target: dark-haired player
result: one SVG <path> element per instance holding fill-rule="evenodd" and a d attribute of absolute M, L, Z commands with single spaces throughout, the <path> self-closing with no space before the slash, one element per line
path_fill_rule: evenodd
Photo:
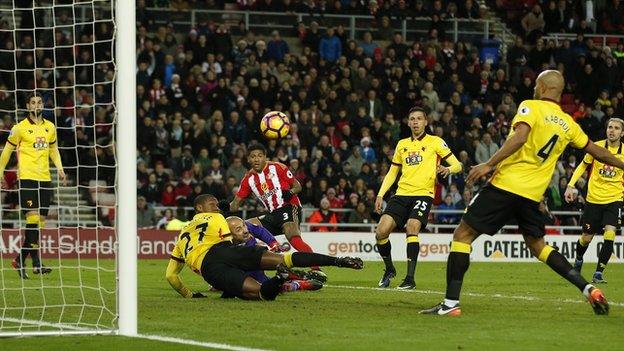
<path fill-rule="evenodd" d="M 29 279 L 25 269 L 25 260 L 30 253 L 32 259 L 33 269 L 34 274 L 45 274 L 50 273 L 51 269 L 42 265 L 39 254 L 40 228 L 44 228 L 45 218 L 48 213 L 52 195 L 49 159 L 51 159 L 58 171 L 59 178 L 66 184 L 66 179 L 57 145 L 57 137 L 55 125 L 42 117 L 43 103 L 41 96 L 34 94 L 27 99 L 28 116 L 13 127 L 0 157 L 0 181 L 4 180 L 3 174 L 13 151 L 17 148 L 18 158 L 18 169 L 20 205 L 21 209 L 26 212 L 26 224 L 25 237 L 19 254 L 12 264 L 22 279 Z"/>
<path fill-rule="evenodd" d="M 425 111 L 419 107 L 413 107 L 409 113 L 408 125 L 413 133 L 410 137 L 400 140 L 397 144 L 390 168 L 381 185 L 375 204 L 375 210 L 381 214 L 383 197 L 396 180 L 397 176 L 401 172 L 396 193 L 389 201 L 376 229 L 376 238 L 378 250 L 385 263 L 385 271 L 379 282 L 379 287 L 388 287 L 392 278 L 397 274 L 391 258 L 391 247 L 389 236 L 393 229 L 406 227 L 407 255 L 407 272 L 405 278 L 397 289 L 415 289 L 415 283 L 414 275 L 419 251 L 419 240 L 418 233 L 425 228 L 433 200 L 436 177 L 436 173 L 446 176 L 451 173 L 457 173 L 462 171 L 462 165 L 452 153 L 444 141 L 439 137 L 426 134 L 427 116 Z M 439 166 L 440 160 L 445 161 L 450 167 Z"/>
<path fill-rule="evenodd" d="M 219 211 L 217 199 L 212 195 L 204 194 L 197 197 L 194 202 L 196 214 L 190 222 L 182 230 L 178 237 L 167 268 L 166 278 L 171 286 L 181 295 L 188 298 L 205 297 L 200 292 L 193 292 L 184 286 L 178 275 L 186 264 L 195 272 L 201 275 L 205 281 L 228 296 L 235 296 L 243 299 L 258 300 L 274 300 L 282 289 L 283 284 L 292 274 L 290 267 L 332 266 L 356 269 L 363 269 L 362 259 L 347 257 L 333 257 L 321 254 L 300 252 L 288 253 L 284 255 L 271 252 L 258 246 L 235 246 L 227 221 Z M 277 270 L 276 276 L 262 283 L 248 276 L 248 272 L 257 270 Z"/>
<path fill-rule="evenodd" d="M 263 204 L 269 213 L 255 218 L 247 219 L 252 223 L 263 226 L 270 232 L 274 234 L 283 233 L 294 248 L 300 252 L 313 252 L 309 245 L 302 240 L 299 225 L 301 218 L 301 204 L 297 194 L 302 190 L 302 186 L 284 164 L 267 160 L 266 149 L 260 144 L 254 144 L 248 148 L 248 161 L 251 167 L 242 180 L 238 192 L 230 204 L 230 210 L 234 212 L 238 211 L 241 202 L 253 193 Z M 307 273 L 307 278 L 326 282 L 327 276 L 315 266 L 313 270 Z"/>
<path fill-rule="evenodd" d="M 620 169 L 594 159 L 590 154 L 586 154 L 583 160 L 575 170 L 565 192 L 565 198 L 569 203 L 573 198 L 574 185 L 589 166 L 591 165 L 587 195 L 582 221 L 583 234 L 579 237 L 576 249 L 575 269 L 580 272 L 583 262 L 583 256 L 594 236 L 603 232 L 603 243 L 599 255 L 599 260 L 592 281 L 596 283 L 606 283 L 603 277 L 603 273 L 613 252 L 616 230 L 620 224 L 620 217 L 622 205 L 622 196 L 624 191 L 623 180 L 624 172 Z M 619 118 L 612 118 L 608 120 L 606 133 L 607 139 L 596 142 L 596 145 L 601 146 L 608 150 L 618 158 L 624 161 L 624 152 L 622 145 L 621 138 L 624 134 L 624 121 Z"/>

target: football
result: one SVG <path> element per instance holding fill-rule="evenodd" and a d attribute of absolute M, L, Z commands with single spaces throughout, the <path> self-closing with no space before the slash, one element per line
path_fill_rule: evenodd
<path fill-rule="evenodd" d="M 290 122 L 288 117 L 283 113 L 279 111 L 271 111 L 264 115 L 260 123 L 260 129 L 265 138 L 273 140 L 283 138 L 289 133 L 290 126 Z"/>

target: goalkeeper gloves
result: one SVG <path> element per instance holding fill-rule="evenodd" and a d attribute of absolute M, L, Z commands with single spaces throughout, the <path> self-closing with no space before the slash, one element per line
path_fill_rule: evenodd
<path fill-rule="evenodd" d="M 208 297 L 200 292 L 194 292 L 192 296 L 192 298 L 203 298 Z"/>

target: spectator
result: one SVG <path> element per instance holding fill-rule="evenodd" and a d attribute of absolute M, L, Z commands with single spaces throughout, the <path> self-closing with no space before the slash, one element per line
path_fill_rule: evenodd
<path fill-rule="evenodd" d="M 360 146 L 361 147 L 360 151 L 363 161 L 367 163 L 373 163 L 377 161 L 377 159 L 375 151 L 371 145 L 371 138 L 367 136 L 366 136 L 361 139 Z M 353 161 L 349 163 L 353 164 Z"/>
<path fill-rule="evenodd" d="M 156 225 L 156 229 L 165 229 L 166 225 L 173 219 L 173 211 L 170 209 L 165 209 L 163 216 L 157 223 Z"/>
<path fill-rule="evenodd" d="M 325 36 L 321 40 L 320 38 L 319 55 L 320 59 L 327 61 L 331 63 L 335 63 L 342 54 L 342 45 L 339 38 L 335 36 L 335 30 L 333 27 L 329 27 Z"/>
<path fill-rule="evenodd" d="M 148 204 L 144 196 L 138 196 L 137 201 L 137 226 L 140 228 L 149 228 L 154 226 L 156 222 L 155 221 L 155 212 L 153 208 Z"/>
<path fill-rule="evenodd" d="M 541 8 L 539 4 L 535 4 L 532 9 L 532 11 L 527 14 L 522 18 L 521 23 L 523 29 L 527 38 L 530 42 L 534 42 L 537 37 L 542 34 L 545 26 L 544 16 L 542 12 Z"/>
<path fill-rule="evenodd" d="M 488 161 L 497 150 L 498 152 L 499 146 L 492 142 L 492 136 L 488 133 L 484 133 L 482 139 L 478 144 L 476 149 L 475 158 L 478 164 L 484 163 Z"/>
<path fill-rule="evenodd" d="M 375 50 L 379 48 L 379 45 L 373 41 L 372 33 L 370 31 L 366 31 L 363 36 L 363 40 L 359 45 L 363 50 L 364 55 L 368 57 L 373 57 L 374 55 Z"/>
<path fill-rule="evenodd" d="M 161 197 L 160 204 L 164 206 L 176 206 L 177 204 L 176 194 L 174 186 L 170 183 L 167 183 L 165 187 Z"/>
<path fill-rule="evenodd" d="M 442 213 L 437 216 L 437 222 L 445 224 L 455 224 L 459 222 L 460 216 L 459 214 L 447 213 Z M 451 195 L 447 194 L 444 198 L 444 200 L 438 208 L 441 210 L 456 210 L 457 208 L 455 204 L 453 204 L 453 200 Z"/>
<path fill-rule="evenodd" d="M 372 211 L 366 207 L 365 203 L 361 201 L 358 201 L 355 210 L 350 212 L 346 223 L 354 224 L 359 223 L 370 224 L 374 223 L 371 214 Z M 370 227 L 362 226 L 364 227 L 353 227 L 347 229 L 349 230 L 366 232 L 370 231 Z M 355 200 L 357 200 L 357 196 L 356 194 Z"/>
<path fill-rule="evenodd" d="M 344 200 L 341 199 L 336 196 L 336 190 L 333 188 L 329 188 L 326 193 L 326 197 L 329 202 L 330 202 L 330 208 L 342 208 L 344 204 Z"/>
<path fill-rule="evenodd" d="M 290 52 L 289 47 L 286 41 L 282 40 L 280 35 L 278 31 L 274 30 L 271 34 L 273 39 L 269 41 L 267 47 L 267 57 L 278 62 L 282 62 L 286 54 Z"/>
<path fill-rule="evenodd" d="M 171 231 L 181 231 L 188 223 L 186 215 L 186 211 L 183 207 L 179 207 L 176 209 L 176 213 L 175 217 L 171 218 L 166 225 L 166 230 Z"/>
<path fill-rule="evenodd" d="M 312 213 L 312 215 L 308 218 L 308 222 L 317 224 L 318 223 L 323 223 L 332 224 L 334 225 L 323 226 L 315 226 L 311 227 L 311 231 L 326 232 L 335 232 L 338 228 L 335 226 L 338 222 L 337 214 L 330 210 L 330 203 L 327 198 L 323 198 L 320 202 L 320 208 Z"/>

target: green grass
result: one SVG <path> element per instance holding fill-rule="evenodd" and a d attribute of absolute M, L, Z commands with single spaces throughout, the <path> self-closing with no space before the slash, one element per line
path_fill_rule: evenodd
<path fill-rule="evenodd" d="M 614 264 L 609 266 L 605 276 L 609 284 L 600 286 L 612 303 L 610 316 L 595 316 L 578 291 L 544 265 L 536 263 L 473 263 L 466 277 L 462 299 L 463 313 L 462 318 L 445 318 L 417 315 L 418 310 L 430 307 L 443 298 L 445 267 L 444 263 L 420 263 L 417 272 L 417 291 L 405 292 L 390 289 L 382 291 L 363 287 L 374 287 L 383 269 L 380 263 L 368 263 L 362 272 L 328 268 L 329 285 L 319 292 L 300 292 L 281 295 L 276 302 L 253 302 L 237 300 L 221 300 L 218 294 L 210 293 L 200 278 L 186 269 L 183 279 L 192 289 L 206 292 L 210 296 L 205 299 L 182 299 L 168 285 L 164 278 L 165 261 L 141 261 L 139 268 L 139 332 L 214 343 L 280 350 L 339 350 L 454 349 L 471 350 L 490 349 L 523 350 L 531 349 L 552 350 L 593 348 L 599 345 L 601 350 L 620 349 L 618 334 L 624 322 L 624 265 Z M 91 337 L 47 337 L 0 340 L 4 350 L 47 350 L 70 349 L 84 350 L 159 349 L 195 349 L 191 347 L 145 340 L 106 336 Z M 3 270 L 5 287 L 21 287 L 16 273 Z M 66 289 L 66 300 L 81 303 L 80 289 Z M 46 288 L 46 301 L 60 301 L 60 289 Z M 62 271 L 64 282 L 77 282 L 77 269 Z M 57 271 L 43 279 L 46 286 L 53 286 L 60 282 Z M 94 272 L 82 270 L 82 280 L 88 284 L 96 283 Z M 5 294 L 13 306 L 21 304 L 21 298 L 12 290 Z M 83 310 L 83 323 L 93 323 L 99 314 Z M 79 311 L 65 311 L 64 322 L 76 321 Z M 29 298 L 40 303 L 42 296 L 40 289 L 29 291 Z M 45 320 L 59 319 L 59 311 L 46 310 Z M 41 279 L 30 279 L 25 286 L 35 288 L 41 285 Z M 111 272 L 99 277 L 106 283 L 115 283 Z M 589 276 L 595 265 L 588 263 L 584 274 Z M 27 317 L 34 320 L 41 311 L 33 310 Z M 89 301 L 100 296 L 98 292 L 84 296 Z M 82 265 L 95 265 L 93 261 L 83 260 Z M 399 272 L 404 272 L 404 263 L 398 263 Z M 114 301 L 105 300 L 111 307 L 114 312 Z M 400 277 L 393 281 L 393 285 L 400 283 Z M 105 262 L 110 269 L 113 263 Z"/>

